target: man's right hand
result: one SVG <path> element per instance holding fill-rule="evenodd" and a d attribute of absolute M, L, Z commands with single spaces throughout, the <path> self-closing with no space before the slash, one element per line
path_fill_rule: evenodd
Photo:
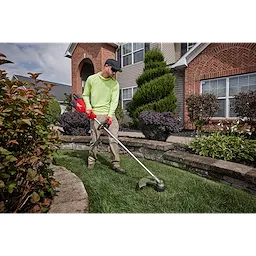
<path fill-rule="evenodd" d="M 88 117 L 92 120 L 93 120 L 97 117 L 96 116 L 92 111 L 93 110 L 86 110 L 85 112 Z"/>

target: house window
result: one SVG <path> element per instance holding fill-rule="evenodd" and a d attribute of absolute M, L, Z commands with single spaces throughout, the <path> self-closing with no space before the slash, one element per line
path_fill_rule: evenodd
<path fill-rule="evenodd" d="M 133 64 L 138 62 L 143 61 L 144 57 L 144 43 L 127 43 L 122 45 L 122 67 Z"/>
<path fill-rule="evenodd" d="M 216 95 L 220 108 L 217 114 L 215 114 L 215 117 L 222 117 L 227 118 L 232 117 L 236 117 L 236 113 L 234 111 L 233 106 L 234 100 L 234 96 L 240 92 L 256 91 L 256 73 L 252 73 L 254 74 L 249 74 L 229 77 L 217 79 L 205 80 L 201 81 L 201 91 L 204 95 L 204 93 L 211 93 Z"/>
<path fill-rule="evenodd" d="M 187 43 L 187 51 L 188 51 L 197 43 Z"/>
<path fill-rule="evenodd" d="M 126 109 L 127 102 L 128 104 L 132 99 L 133 96 L 137 89 L 137 87 L 130 87 L 128 88 L 122 88 L 121 91 L 121 97 L 122 109 Z"/>

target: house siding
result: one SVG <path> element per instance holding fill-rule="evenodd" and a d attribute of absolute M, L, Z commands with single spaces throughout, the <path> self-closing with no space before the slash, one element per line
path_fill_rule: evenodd
<path fill-rule="evenodd" d="M 117 75 L 117 79 L 120 85 L 120 88 L 125 88 L 130 87 L 137 86 L 136 79 L 143 73 L 144 63 L 145 62 L 139 62 L 132 65 L 129 65 L 122 68 L 123 73 L 118 72 Z"/>
<path fill-rule="evenodd" d="M 162 43 L 161 50 L 165 58 L 166 64 L 168 65 L 172 64 L 176 62 L 175 45 L 174 43 Z"/>
<path fill-rule="evenodd" d="M 161 50 L 164 56 L 164 60 L 166 61 L 167 66 L 172 64 L 176 62 L 180 57 L 180 55 L 177 55 L 176 51 L 177 49 L 177 45 L 179 45 L 179 43 L 177 44 L 176 40 L 151 40 L 150 49 L 154 49 L 156 48 Z"/>
<path fill-rule="evenodd" d="M 129 65 L 122 68 L 123 72 L 117 74 L 117 80 L 118 80 L 120 84 L 120 88 L 124 88 L 133 86 L 137 86 L 136 81 L 137 78 L 143 73 L 144 63 L 145 62 L 140 62 L 132 65 Z M 179 44 L 169 43 L 150 43 L 150 49 L 154 49 L 156 48 L 161 50 L 162 51 L 165 58 L 166 64 L 169 65 L 175 63 L 176 61 L 180 56 L 175 52 L 177 47 L 177 49 L 179 49 L 177 45 Z"/>
<path fill-rule="evenodd" d="M 256 72 L 256 43 L 212 43 L 205 49 L 194 59 L 190 62 L 188 66 L 185 70 L 185 86 L 184 103 L 191 94 L 200 94 L 200 81 L 202 80 L 229 76 L 243 74 L 252 72 Z M 190 123 L 188 115 L 187 107 L 185 104 L 184 108 L 185 114 L 184 116 L 185 128 L 189 129 L 193 128 L 192 124 Z"/>
<path fill-rule="evenodd" d="M 184 123 L 184 72 L 178 71 L 173 71 L 172 73 L 174 74 L 176 78 L 174 90 L 175 94 L 177 98 L 177 102 L 176 115 L 181 118 L 180 126 L 183 127 Z"/>

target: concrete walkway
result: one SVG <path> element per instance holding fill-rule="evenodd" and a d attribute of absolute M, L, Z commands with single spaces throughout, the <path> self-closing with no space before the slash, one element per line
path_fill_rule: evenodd
<path fill-rule="evenodd" d="M 60 166 L 53 166 L 51 167 L 54 171 L 54 176 L 57 181 L 61 183 L 60 187 L 57 190 L 57 194 L 52 202 L 51 207 L 48 213 L 89 213 L 89 204 L 88 195 L 81 180 L 73 173 L 65 168 Z M 174 136 L 170 136 L 167 140 L 167 142 L 179 143 L 188 144 L 193 138 L 186 137 Z M 141 132 L 123 132 L 119 131 L 119 137 L 142 138 L 146 138 Z"/>
<path fill-rule="evenodd" d="M 60 166 L 53 166 L 51 167 L 54 171 L 54 177 L 61 185 L 57 189 L 57 195 L 55 196 L 50 209 L 48 213 L 88 213 L 89 209 L 88 199 L 88 195 L 81 180 L 73 173 L 65 168 Z"/>

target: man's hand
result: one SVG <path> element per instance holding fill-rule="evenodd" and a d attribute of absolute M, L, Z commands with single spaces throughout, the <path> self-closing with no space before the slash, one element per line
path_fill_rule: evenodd
<path fill-rule="evenodd" d="M 107 123 L 107 124 L 109 127 L 112 123 L 112 118 L 109 116 L 106 117 Z"/>
<path fill-rule="evenodd" d="M 92 111 L 93 110 L 86 110 L 85 112 L 88 117 L 92 120 L 93 120 L 97 117 L 96 116 Z"/>
<path fill-rule="evenodd" d="M 104 127 L 108 129 L 109 127 L 112 123 L 112 118 L 109 116 L 107 116 L 106 119 L 102 124 Z"/>
<path fill-rule="evenodd" d="M 99 125 L 98 130 L 105 128 L 104 127 L 108 129 L 109 127 L 112 123 L 112 118 L 109 116 L 107 116 L 104 122 L 101 123 L 101 125 Z"/>

